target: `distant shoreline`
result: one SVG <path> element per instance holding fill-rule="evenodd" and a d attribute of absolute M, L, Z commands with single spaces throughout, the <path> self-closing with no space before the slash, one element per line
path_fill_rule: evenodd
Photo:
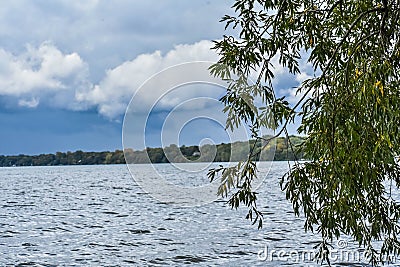
<path fill-rule="evenodd" d="M 176 163 L 215 162 L 225 162 L 245 160 L 249 153 L 249 146 L 255 146 L 255 152 L 268 151 L 269 157 L 262 158 L 261 161 L 281 161 L 299 159 L 304 158 L 304 154 L 299 151 L 290 151 L 286 138 L 279 137 L 274 144 L 263 145 L 252 140 L 248 142 L 237 142 L 230 144 L 221 143 L 214 147 L 210 145 L 205 145 L 201 147 L 195 146 L 181 146 L 171 145 L 164 148 L 146 148 L 145 150 L 135 151 L 133 149 L 117 150 L 113 152 L 108 151 L 98 152 L 86 152 L 79 150 L 72 152 L 57 152 L 53 154 L 28 155 L 0 156 L 0 167 L 40 166 L 59 166 L 82 165 L 97 165 L 126 164 L 126 158 L 130 164 L 161 163 Z M 295 147 L 303 141 L 304 137 L 291 136 L 291 142 Z M 253 159 L 260 160 L 257 156 Z"/>

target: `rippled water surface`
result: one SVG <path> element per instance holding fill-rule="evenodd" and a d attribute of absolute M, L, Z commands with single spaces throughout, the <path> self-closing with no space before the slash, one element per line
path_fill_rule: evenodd
<path fill-rule="evenodd" d="M 189 264 L 201 266 L 318 266 L 306 260 L 296 263 L 294 258 L 278 258 L 274 251 L 311 251 L 317 238 L 303 232 L 303 220 L 295 218 L 288 203 L 279 189 L 279 178 L 287 168 L 287 163 L 275 162 L 268 173 L 268 168 L 261 168 L 261 173 L 267 176 L 260 189 L 260 205 L 265 214 L 264 229 L 258 230 L 244 219 L 247 210 L 232 211 L 220 200 L 196 207 L 187 208 L 161 203 L 144 192 L 131 177 L 125 165 L 91 166 L 28 167 L 0 168 L 0 266 L 179 266 Z M 159 165 L 156 167 L 162 169 L 176 180 L 185 183 L 185 179 L 198 179 L 202 183 L 207 182 L 204 172 L 190 175 L 169 165 Z M 136 175 L 144 174 L 152 165 L 137 165 Z M 354 264 L 341 264 L 355 266 Z"/>

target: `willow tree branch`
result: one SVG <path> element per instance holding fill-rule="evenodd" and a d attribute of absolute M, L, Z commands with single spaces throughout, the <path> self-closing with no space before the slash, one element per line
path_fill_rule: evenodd
<path fill-rule="evenodd" d="M 321 76 L 324 77 L 331 66 L 336 56 L 343 44 L 346 40 L 350 34 L 353 29 L 356 25 L 365 15 L 375 12 L 379 11 L 383 11 L 386 9 L 384 8 L 375 8 L 373 9 L 367 10 L 361 13 L 353 22 L 350 26 L 346 33 L 341 40 L 334 51 L 333 55 L 332 56 L 328 62 Z"/>

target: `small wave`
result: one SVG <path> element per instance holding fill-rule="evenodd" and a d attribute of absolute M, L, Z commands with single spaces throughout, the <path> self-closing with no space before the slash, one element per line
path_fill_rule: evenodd
<path fill-rule="evenodd" d="M 180 255 L 173 257 L 172 261 L 179 263 L 184 263 L 188 264 L 193 263 L 198 263 L 207 261 L 207 259 L 203 257 L 191 255 Z"/>
<path fill-rule="evenodd" d="M 146 234 L 150 233 L 150 230 L 134 229 L 132 230 L 128 230 L 130 233 L 135 234 Z"/>

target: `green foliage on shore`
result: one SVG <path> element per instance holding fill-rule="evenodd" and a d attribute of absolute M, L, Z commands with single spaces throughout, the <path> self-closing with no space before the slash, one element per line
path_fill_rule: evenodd
<path fill-rule="evenodd" d="M 199 148 L 199 146 L 184 146 L 178 147 L 174 144 L 164 148 L 147 148 L 138 152 L 131 149 L 124 150 L 129 163 L 139 164 L 143 163 L 194 162 L 206 162 L 213 161 L 217 162 L 238 161 L 248 158 L 249 148 L 256 142 L 252 140 L 248 142 L 236 142 L 232 144 L 228 144 L 222 143 L 217 145 L 216 149 L 211 145 L 205 145 Z M 54 154 L 27 155 L 5 156 L 0 156 L 0 167 L 19 166 L 46 166 L 69 165 L 86 165 L 109 164 L 126 164 L 123 150 L 96 152 L 84 152 L 80 150 L 73 152 L 58 152 Z M 293 153 L 288 147 L 287 138 L 281 137 L 276 140 L 276 150 L 273 159 L 278 161 L 283 160 L 291 160 L 304 158 L 303 152 L 299 151 Z M 299 146 L 304 138 L 292 136 L 291 141 L 294 146 Z M 261 149 L 261 144 L 257 144 L 255 150 L 258 153 Z M 274 147 L 266 147 L 273 154 Z M 232 149 L 236 153 L 231 153 Z"/>
<path fill-rule="evenodd" d="M 26 155 L 21 154 L 14 156 L 0 156 L 0 167 L 17 166 L 46 166 L 69 165 L 86 165 L 109 164 L 120 164 L 125 163 L 124 155 L 122 150 L 116 150 L 113 152 L 106 151 L 102 152 L 84 152 L 80 150 L 73 152 L 58 152 L 54 154 Z"/>

